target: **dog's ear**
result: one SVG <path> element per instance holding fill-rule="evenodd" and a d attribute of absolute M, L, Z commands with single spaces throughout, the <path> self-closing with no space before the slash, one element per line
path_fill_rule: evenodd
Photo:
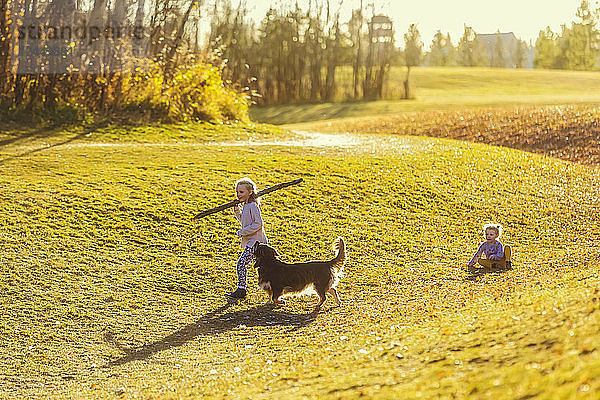
<path fill-rule="evenodd" d="M 252 249 L 253 253 L 255 253 L 259 246 L 260 242 L 257 241 L 253 244 Z"/>

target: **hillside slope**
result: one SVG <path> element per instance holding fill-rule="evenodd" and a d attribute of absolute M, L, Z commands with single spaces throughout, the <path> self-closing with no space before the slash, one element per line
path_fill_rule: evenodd
<path fill-rule="evenodd" d="M 1 171 L 0 223 L 3 243 L 0 253 L 0 322 L 0 392 L 4 398 L 43 396 L 53 398 L 197 398 L 204 395 L 220 398 L 335 398 L 417 396 L 504 398 L 591 395 L 600 389 L 599 351 L 595 339 L 599 326 L 598 295 L 600 184 L 596 169 L 510 149 L 443 139 L 391 135 L 381 136 L 377 146 L 316 147 L 207 143 L 201 133 L 179 141 L 132 143 L 115 134 L 101 144 L 92 138 L 40 138 L 54 144 L 47 148 L 34 148 L 24 139 L 3 152 Z M 256 271 L 250 270 L 250 299 L 234 304 L 225 302 L 224 294 L 235 285 L 234 264 L 239 252 L 233 215 L 222 212 L 195 223 L 190 216 L 233 198 L 233 184 L 240 176 L 250 176 L 263 187 L 302 176 L 306 183 L 266 196 L 262 206 L 268 237 L 286 261 L 329 258 L 334 237 L 343 236 L 348 244 L 346 275 L 339 288 L 344 305 L 335 309 L 330 299 L 321 314 L 311 314 L 314 298 L 292 299 L 284 308 L 272 310 L 263 306 L 267 296 L 256 286 Z M 481 240 L 481 225 L 492 219 L 507 227 L 502 240 L 515 250 L 515 270 L 506 273 L 469 276 L 463 267 Z M 219 142 L 219 133 L 212 131 L 210 141 Z"/>

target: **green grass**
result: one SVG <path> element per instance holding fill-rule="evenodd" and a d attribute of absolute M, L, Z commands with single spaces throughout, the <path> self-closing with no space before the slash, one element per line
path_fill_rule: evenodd
<path fill-rule="evenodd" d="M 190 126 L 184 140 L 144 131 L 132 142 L 118 128 L 73 139 L 75 132 L 45 132 L 5 144 L 0 165 L 0 222 L 2 237 L 0 287 L 0 395 L 4 397 L 93 398 L 361 398 L 528 398 L 594 398 L 600 388 L 600 351 L 596 340 L 600 319 L 598 307 L 598 221 L 600 185 L 597 169 L 506 148 L 421 137 L 377 136 L 383 145 L 347 148 L 207 145 L 236 138 L 236 127 L 213 130 Z M 234 264 L 239 252 L 234 216 L 224 212 L 193 222 L 193 214 L 233 198 L 233 183 L 241 176 L 250 176 L 262 187 L 303 176 L 305 183 L 265 196 L 262 207 L 268 237 L 286 261 L 331 257 L 334 237 L 343 236 L 349 248 L 346 275 L 339 286 L 343 305 L 335 309 L 330 299 L 320 315 L 310 314 L 315 298 L 292 299 L 281 309 L 270 310 L 262 306 L 267 297 L 256 285 L 256 271 L 250 270 L 250 299 L 229 305 L 223 295 L 235 286 Z M 491 219 L 505 225 L 504 241 L 511 244 L 515 253 L 515 271 L 469 278 L 463 267 L 481 240 L 481 225 Z M 261 131 L 238 129 L 258 138 L 286 137 L 285 131 Z"/>
<path fill-rule="evenodd" d="M 254 123 L 237 125 L 226 123 L 219 124 L 199 122 L 195 123 L 141 125 L 127 125 L 103 122 L 86 125 L 73 125 L 62 127 L 50 128 L 44 125 L 34 126 L 0 123 L 0 151 L 9 151 L 13 149 L 43 144 L 58 143 L 66 144 L 72 141 L 98 143 L 121 141 L 144 143 L 172 143 L 177 142 L 184 143 L 188 141 L 195 143 L 208 143 L 216 141 L 232 140 L 245 141 L 268 139 L 275 139 L 293 136 L 288 132 L 279 128 L 269 125 Z"/>
<path fill-rule="evenodd" d="M 522 105 L 543 105 L 600 103 L 600 72 L 589 72 L 550 70 L 519 70 L 482 68 L 430 67 L 411 69 L 411 78 L 416 98 L 412 100 L 385 100 L 369 102 L 346 102 L 332 103 L 259 107 L 252 107 L 249 112 L 252 120 L 277 124 L 291 124 L 319 120 L 402 113 L 415 111 L 452 110 L 469 108 L 500 107 Z M 405 68 L 393 67 L 390 73 L 388 97 L 398 98 L 405 75 Z M 340 70 L 340 90 L 345 93 L 350 93 L 351 74 L 350 70 Z"/>

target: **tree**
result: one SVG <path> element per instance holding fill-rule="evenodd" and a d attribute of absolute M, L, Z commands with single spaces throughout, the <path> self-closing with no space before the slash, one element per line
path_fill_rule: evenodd
<path fill-rule="evenodd" d="M 515 57 L 515 68 L 527 68 L 529 61 L 529 53 L 530 49 L 528 45 L 524 40 L 518 39 Z"/>
<path fill-rule="evenodd" d="M 456 63 L 456 49 L 452 43 L 452 40 L 449 33 L 447 33 L 446 38 L 446 43 L 443 49 L 446 56 L 445 65 L 455 65 Z"/>
<path fill-rule="evenodd" d="M 483 46 L 479 40 L 473 28 L 465 25 L 464 28 L 464 33 L 460 40 L 459 39 L 457 54 L 458 64 L 462 66 L 482 66 L 486 64 L 486 58 L 485 54 L 486 52 Z"/>
<path fill-rule="evenodd" d="M 540 32 L 536 41 L 535 45 L 534 68 L 544 68 L 548 69 L 552 68 L 556 68 L 557 63 L 560 51 L 558 44 L 558 40 L 557 34 L 553 32 L 549 26 L 546 29 Z"/>
<path fill-rule="evenodd" d="M 589 70 L 593 68 L 599 55 L 600 39 L 600 33 L 597 27 L 597 20 L 594 13 L 590 10 L 588 0 L 583 0 L 575 15 L 581 20 L 573 23 L 571 29 L 566 31 L 567 35 L 563 38 L 564 42 L 564 56 L 567 62 L 567 69 L 584 70 Z"/>
<path fill-rule="evenodd" d="M 9 46 L 9 27 L 7 18 L 8 6 L 8 0 L 0 0 L 0 101 L 5 92 L 5 87 L 7 86 L 8 72 Z"/>
<path fill-rule="evenodd" d="M 362 63 L 362 57 L 363 26 L 364 22 L 363 11 L 363 2 L 361 1 L 360 8 L 352 11 L 352 16 L 348 24 L 352 46 L 354 50 L 353 61 L 353 96 L 355 100 L 359 98 L 358 90 L 359 84 L 359 70 Z"/>
<path fill-rule="evenodd" d="M 208 49 L 223 60 L 227 60 L 223 72 L 223 79 L 232 81 L 237 84 L 245 84 L 249 78 L 249 73 L 248 66 L 253 63 L 250 57 L 249 52 L 253 45 L 253 34 L 254 27 L 247 17 L 248 11 L 245 3 L 240 2 L 235 8 L 230 1 L 223 1 L 220 9 L 216 9 L 212 16 L 211 27 L 208 40 Z M 217 8 L 217 2 L 214 7 Z"/>
<path fill-rule="evenodd" d="M 444 35 L 439 29 L 434 36 L 430 47 L 429 58 L 429 64 L 436 66 L 447 66 L 453 64 L 454 52 L 455 50 L 450 38 L 450 35 Z"/>
<path fill-rule="evenodd" d="M 561 27 L 561 33 L 562 34 L 558 35 L 556 43 L 557 43 L 558 53 L 553 67 L 560 69 L 570 69 L 568 56 L 569 48 L 573 39 L 573 34 L 572 36 L 571 29 L 564 23 Z"/>
<path fill-rule="evenodd" d="M 495 41 L 492 54 L 491 61 L 491 66 L 497 68 L 502 68 L 506 67 L 505 50 L 501 34 L 498 32 L 495 36 Z"/>
<path fill-rule="evenodd" d="M 375 44 L 376 39 L 374 36 L 374 29 L 373 25 L 372 20 L 368 24 L 368 42 L 366 59 L 365 64 L 365 74 L 363 84 L 363 99 L 372 100 L 376 98 L 375 84 L 373 78 L 373 73 L 375 50 Z M 373 15 L 374 17 L 374 6 L 372 2 L 369 6 L 371 6 Z"/>
<path fill-rule="evenodd" d="M 535 59 L 534 64 L 536 68 L 554 68 L 584 70 L 591 70 L 595 66 L 600 54 L 600 32 L 597 27 L 598 23 L 597 11 L 590 10 L 589 0 L 582 0 L 576 14 L 578 21 L 572 23 L 570 27 L 565 24 L 561 25 L 561 34 L 557 35 L 548 28 L 540 33 L 536 42 Z"/>
<path fill-rule="evenodd" d="M 341 39 L 342 35 L 339 22 L 340 16 L 340 10 L 338 10 L 335 15 L 335 22 L 329 31 L 329 35 L 327 39 L 327 46 L 328 50 L 327 55 L 327 69 L 325 85 L 325 91 L 324 100 L 333 102 L 336 90 L 336 82 L 335 78 L 336 74 L 336 68 L 340 62 L 341 54 Z"/>
<path fill-rule="evenodd" d="M 322 72 L 324 66 L 324 62 L 326 46 L 326 35 L 324 26 L 324 22 L 321 18 L 322 14 L 322 8 L 319 8 L 315 15 L 309 15 L 309 19 L 308 28 L 305 41 L 307 45 L 307 54 L 309 62 L 310 80 L 310 101 L 314 102 L 318 101 L 323 87 Z"/>
<path fill-rule="evenodd" d="M 404 84 L 404 98 L 407 99 L 411 97 L 409 81 L 410 68 L 421 64 L 423 49 L 423 43 L 421 40 L 420 34 L 415 24 L 411 24 L 406 34 L 404 34 L 405 44 L 405 63 L 407 70 L 406 78 Z"/>
<path fill-rule="evenodd" d="M 195 0 L 190 2 L 185 13 L 183 15 L 179 20 L 179 24 L 176 31 L 174 39 L 171 42 L 168 47 L 165 58 L 165 71 L 170 75 L 173 71 L 176 65 L 176 61 L 175 56 L 178 48 L 182 42 L 182 39 L 185 33 L 185 28 L 191 13 L 199 4 L 202 4 L 203 0 Z"/>

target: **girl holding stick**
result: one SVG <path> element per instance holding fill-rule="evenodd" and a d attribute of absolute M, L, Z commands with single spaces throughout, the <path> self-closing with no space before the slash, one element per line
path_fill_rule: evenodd
<path fill-rule="evenodd" d="M 247 265 L 255 259 L 253 252 L 253 245 L 257 242 L 268 244 L 260 209 L 260 201 L 257 195 L 257 191 L 256 184 L 249 178 L 242 178 L 237 181 L 235 186 L 236 190 L 236 194 L 240 204 L 233 206 L 234 215 L 241 225 L 241 229 L 237 230 L 237 234 L 241 239 L 241 248 L 243 251 L 237 262 L 236 268 L 238 280 L 238 285 L 235 291 L 226 295 L 234 299 L 242 299 L 246 297 L 247 293 Z"/>

